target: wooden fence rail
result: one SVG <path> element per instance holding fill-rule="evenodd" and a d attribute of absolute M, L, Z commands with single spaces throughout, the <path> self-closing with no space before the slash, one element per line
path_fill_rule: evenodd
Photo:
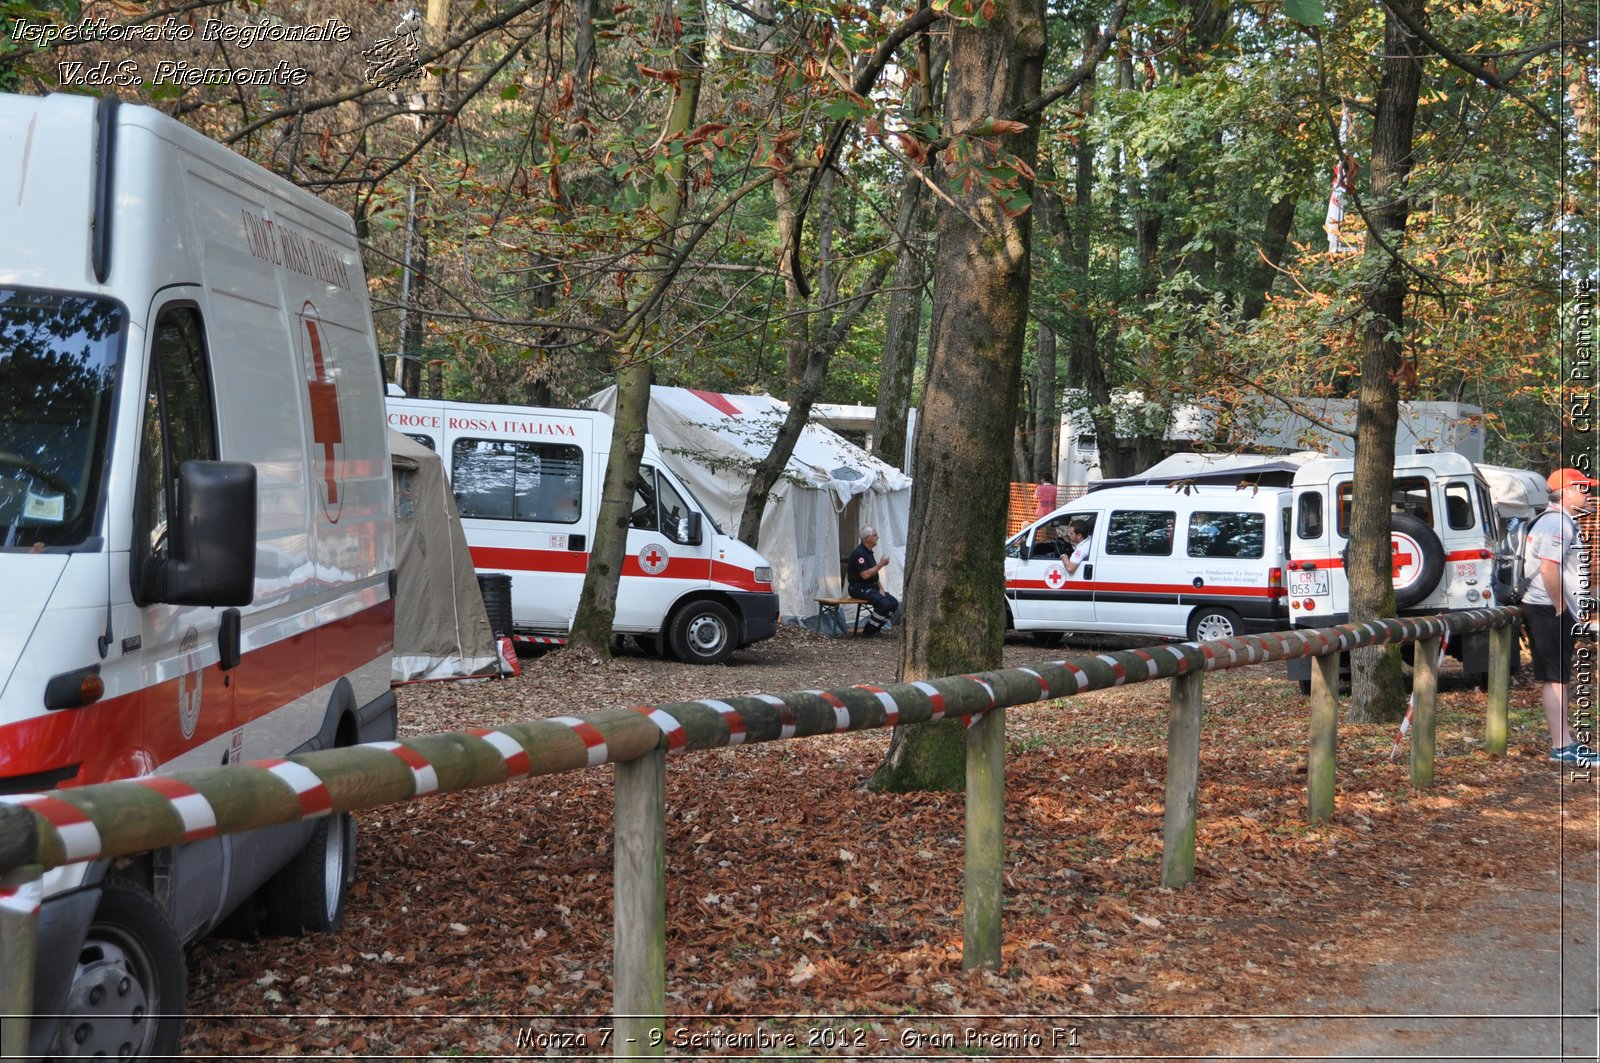
<path fill-rule="evenodd" d="M 1362 646 L 1418 640 L 1411 780 L 1420 787 L 1432 782 L 1434 663 L 1440 638 L 1492 630 L 1486 745 L 1491 753 L 1504 754 L 1511 629 L 1521 610 L 1492 609 L 1086 655 L 1028 667 L 901 684 L 715 699 L 527 721 L 494 728 L 325 750 L 273 760 L 0 798 L 0 1056 L 24 1055 L 42 871 L 69 863 L 128 855 L 206 837 L 596 766 L 616 763 L 614 1012 L 617 1056 L 661 1054 L 664 1013 L 664 757 L 694 750 L 886 727 L 960 716 L 969 724 L 964 964 L 970 967 L 997 964 L 1000 952 L 1004 708 L 1162 678 L 1172 679 L 1162 884 L 1179 887 L 1193 880 L 1202 673 L 1313 656 L 1308 809 L 1313 822 L 1332 816 L 1335 778 L 1337 654 Z"/>

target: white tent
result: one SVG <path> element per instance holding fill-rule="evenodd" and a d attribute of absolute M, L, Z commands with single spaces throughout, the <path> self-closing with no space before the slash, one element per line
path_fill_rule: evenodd
<path fill-rule="evenodd" d="M 397 586 L 392 681 L 401 682 L 497 675 L 501 662 L 471 560 L 455 501 L 438 454 L 410 438 L 390 429 L 388 436 L 395 478 Z"/>
<path fill-rule="evenodd" d="M 842 595 L 839 560 L 859 543 L 859 527 L 872 524 L 880 535 L 876 556 L 892 560 L 881 578 L 886 591 L 900 597 L 908 533 L 911 478 L 817 423 L 805 427 L 785 470 L 773 490 L 761 520 L 759 550 L 772 566 L 783 617 L 811 617 L 817 613 L 816 598 Z M 685 482 L 712 518 L 727 534 L 736 534 L 753 468 L 768 453 L 788 410 L 787 404 L 768 396 L 731 395 L 669 387 L 652 387 L 647 425 L 671 471 Z M 609 414 L 615 411 L 615 388 L 609 388 L 589 398 L 587 405 Z"/>

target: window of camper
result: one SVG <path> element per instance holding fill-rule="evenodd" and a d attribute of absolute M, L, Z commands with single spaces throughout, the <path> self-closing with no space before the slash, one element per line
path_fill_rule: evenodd
<path fill-rule="evenodd" d="M 1446 519 L 1451 529 L 1472 529 L 1475 524 L 1472 501 L 1472 485 L 1463 481 L 1453 481 L 1446 484 L 1444 490 Z"/>
<path fill-rule="evenodd" d="M 423 434 L 403 433 L 410 439 L 424 446 L 431 451 L 436 450 L 436 446 L 432 437 Z"/>
<path fill-rule="evenodd" d="M 562 524 L 576 523 L 581 517 L 583 459 L 581 449 L 574 445 L 469 438 L 455 440 L 452 449 L 452 484 L 462 518 L 509 520 Z"/>
<path fill-rule="evenodd" d="M 1298 514 L 1296 528 L 1297 537 L 1301 539 L 1320 539 L 1324 529 L 1323 506 L 1323 496 L 1320 491 L 1308 491 L 1299 495 L 1297 502 Z"/>
<path fill-rule="evenodd" d="M 1168 556 L 1172 553 L 1176 515 L 1174 511 L 1112 511 L 1104 549 L 1107 554 L 1120 555 Z"/>
<path fill-rule="evenodd" d="M 106 298 L 0 287 L 0 466 L 0 549 L 32 550 L 81 547 L 97 532 L 98 509 L 107 457 L 112 404 L 126 329 L 126 314 L 120 304 Z"/>
<path fill-rule="evenodd" d="M 1430 481 L 1425 477 L 1396 477 L 1393 482 L 1391 497 L 1391 513 L 1413 517 L 1431 528 L 1437 528 L 1438 524 L 1434 518 Z M 1337 528 L 1340 535 L 1349 538 L 1349 520 L 1353 487 L 1352 483 L 1347 481 L 1338 486 Z"/>
<path fill-rule="evenodd" d="M 1216 512 L 1197 512 L 1190 516 L 1187 544 L 1188 556 L 1198 558 L 1260 558 L 1264 556 L 1266 517 L 1260 513 Z"/>

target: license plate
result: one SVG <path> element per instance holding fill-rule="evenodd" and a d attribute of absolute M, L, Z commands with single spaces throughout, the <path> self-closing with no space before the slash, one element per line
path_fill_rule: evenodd
<path fill-rule="evenodd" d="M 1329 591 L 1328 571 L 1319 569 L 1308 571 L 1292 570 L 1289 574 L 1289 592 L 1294 595 L 1327 595 Z"/>

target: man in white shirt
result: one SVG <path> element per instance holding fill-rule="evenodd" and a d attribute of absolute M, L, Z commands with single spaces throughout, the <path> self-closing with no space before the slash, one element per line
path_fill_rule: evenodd
<path fill-rule="evenodd" d="M 1547 478 L 1553 504 L 1531 526 L 1526 545 L 1525 567 L 1533 575 L 1522 602 L 1532 648 L 1534 679 L 1541 683 L 1541 700 L 1551 735 L 1551 760 L 1591 767 L 1597 759 L 1590 745 L 1574 740 L 1569 724 L 1568 695 L 1577 628 L 1587 619 L 1579 601 L 1587 596 L 1589 574 L 1584 571 L 1584 552 L 1587 546 L 1580 533 L 1576 518 L 1588 512 L 1591 502 L 1587 490 L 1597 482 L 1573 468 L 1560 468 Z"/>
<path fill-rule="evenodd" d="M 1067 527 L 1067 538 L 1071 548 L 1070 556 L 1063 567 L 1070 576 L 1076 574 L 1090 553 L 1090 525 L 1082 519 L 1075 519 Z"/>

